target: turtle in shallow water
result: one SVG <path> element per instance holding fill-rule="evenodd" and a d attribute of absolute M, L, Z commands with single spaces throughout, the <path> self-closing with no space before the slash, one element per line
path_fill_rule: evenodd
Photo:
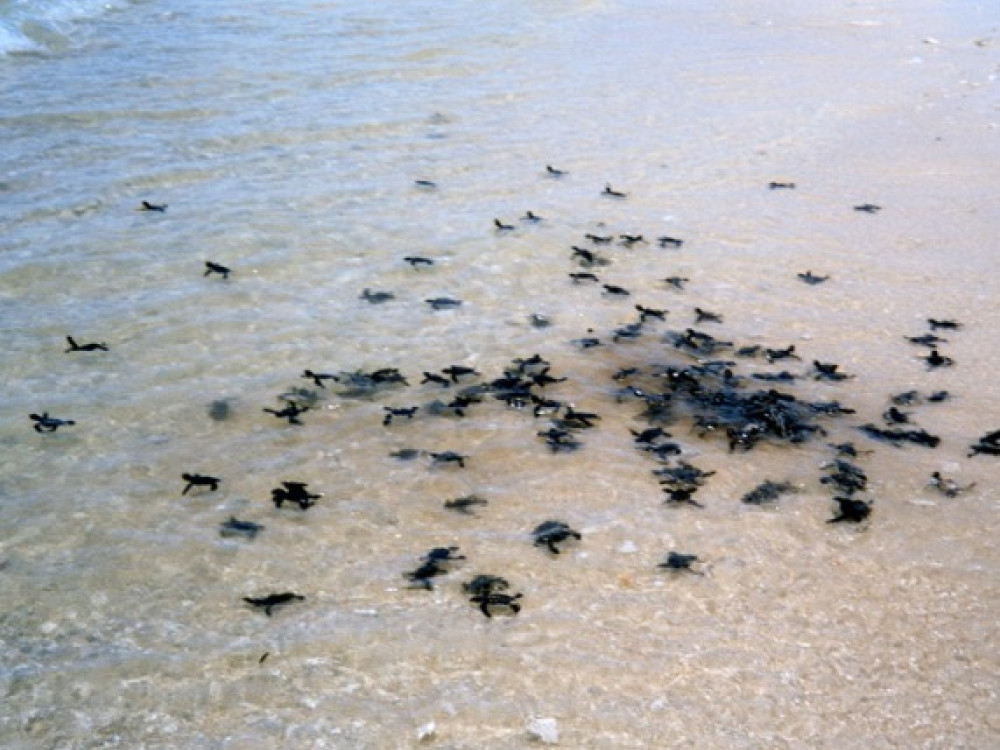
<path fill-rule="evenodd" d="M 228 521 L 222 522 L 220 526 L 220 535 L 224 537 L 229 537 L 242 536 L 249 539 L 254 539 L 265 527 L 254 522 L 239 520 L 235 516 L 231 516 Z"/>
<path fill-rule="evenodd" d="M 522 597 L 521 593 L 511 595 L 503 593 L 509 588 L 509 582 L 502 577 L 488 574 L 478 574 L 470 581 L 463 584 L 463 590 L 472 595 L 469 602 L 480 605 L 480 609 L 487 618 L 492 618 L 490 608 L 496 606 L 507 607 L 513 615 L 520 611 L 520 605 L 515 601 Z"/>
<path fill-rule="evenodd" d="M 460 468 L 465 468 L 465 460 L 469 457 L 449 450 L 436 453 L 430 453 L 433 465 L 442 465 L 450 463 L 457 464 Z"/>
<path fill-rule="evenodd" d="M 488 502 L 483 498 L 473 494 L 445 501 L 444 508 L 468 515 L 474 515 L 472 507 L 478 505 L 485 506 Z"/>
<path fill-rule="evenodd" d="M 303 601 L 305 597 L 292 592 L 285 592 L 283 593 L 273 594 L 263 597 L 243 597 L 243 601 L 252 606 L 262 609 L 269 618 L 271 616 L 273 608 L 279 606 L 299 601 Z"/>
<path fill-rule="evenodd" d="M 478 596 L 505 590 L 509 589 L 509 582 L 505 579 L 499 576 L 488 574 L 477 574 L 472 580 L 463 584 L 463 589 L 474 596 Z"/>
<path fill-rule="evenodd" d="M 34 421 L 33 428 L 36 432 L 55 432 L 59 427 L 76 425 L 73 420 L 67 420 L 50 417 L 48 412 L 44 412 L 40 415 L 36 414 L 29 414 L 29 418 Z"/>
<path fill-rule="evenodd" d="M 420 587 L 430 591 L 433 587 L 431 579 L 449 572 L 448 563 L 466 559 L 464 555 L 456 555 L 459 549 L 456 545 L 451 547 L 441 547 L 433 548 L 421 557 L 422 564 L 412 571 L 404 573 L 404 577 L 411 581 L 415 587 Z"/>
<path fill-rule="evenodd" d="M 928 484 L 933 487 L 946 496 L 950 498 L 956 497 L 960 494 L 974 488 L 976 484 L 975 482 L 965 485 L 959 485 L 954 479 L 943 477 L 940 472 L 936 471 L 932 473 L 930 482 Z"/>
<path fill-rule="evenodd" d="M 572 537 L 578 540 L 582 539 L 581 534 L 562 521 L 551 520 L 542 523 L 533 530 L 534 546 L 546 546 L 553 554 L 557 555 L 561 552 L 555 545 L 567 540 Z"/>
<path fill-rule="evenodd" d="M 827 523 L 836 523 L 848 521 L 858 523 L 864 521 L 871 514 L 871 508 L 870 504 L 862 500 L 852 497 L 837 496 L 833 499 L 839 504 L 839 513 L 833 518 L 828 520 Z"/>
<path fill-rule="evenodd" d="M 520 610 L 520 605 L 515 601 L 523 596 L 519 593 L 512 595 L 496 592 L 490 592 L 477 595 L 470 598 L 471 603 L 479 604 L 481 612 L 488 618 L 493 618 L 489 608 L 492 606 L 503 606 L 508 608 L 513 614 L 517 614 Z"/>
<path fill-rule="evenodd" d="M 703 575 L 703 573 L 692 568 L 692 564 L 699 561 L 699 556 L 692 554 L 688 554 L 671 551 L 663 562 L 659 563 L 657 567 L 670 570 L 688 572 L 699 575 Z"/>

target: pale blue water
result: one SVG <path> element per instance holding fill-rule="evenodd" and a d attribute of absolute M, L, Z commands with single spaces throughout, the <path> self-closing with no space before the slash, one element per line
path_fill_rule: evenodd
<path fill-rule="evenodd" d="M 530 717 L 556 717 L 565 747 L 989 748 L 996 745 L 997 459 L 966 456 L 969 443 L 998 423 L 996 206 L 998 19 L 989 4 L 921 2 L 902 8 L 865 4 L 582 2 L 404 3 L 151 0 L 147 2 L 0 5 L 0 313 L 3 347 L 0 417 L 0 642 L 0 745 L 7 747 L 411 747 L 431 721 L 430 747 L 523 747 Z M 842 385 L 805 382 L 796 393 L 841 400 L 859 412 L 807 445 L 730 454 L 724 443 L 675 427 L 688 459 L 715 471 L 700 508 L 665 508 L 648 459 L 630 445 L 639 407 L 614 400 L 616 369 L 675 360 L 662 334 L 692 325 L 696 304 L 726 316 L 711 333 L 747 344 L 797 347 L 804 360 L 837 361 L 856 378 Z M 382 427 L 383 406 L 422 405 L 441 395 L 420 373 L 462 363 L 496 378 L 512 359 L 538 352 L 569 380 L 550 393 L 604 417 L 577 454 L 552 455 L 535 434 L 548 424 L 494 402 L 475 407 L 466 420 L 426 417 Z M 327 395 L 293 428 L 262 412 L 308 368 L 325 372 L 398 366 L 412 386 L 369 401 Z M 876 450 L 860 460 L 872 479 L 873 519 L 864 531 L 826 525 L 834 507 L 817 468 L 843 438 Z M 890 392 L 949 388 L 954 401 L 918 410 L 920 424 L 944 439 L 938 450 L 867 443 L 852 425 L 879 420 Z M 587 232 L 682 236 L 682 250 L 612 248 L 601 280 L 632 290 L 625 301 L 568 281 L 570 249 Z M 521 614 L 487 621 L 463 596 L 460 583 L 479 571 L 505 575 L 524 596 Z M 403 575 L 429 547 L 457 544 L 468 558 L 430 592 L 407 590 Z M 930 373 L 902 336 L 923 333 L 929 316 L 962 320 L 944 351 L 957 366 Z M 585 536 L 558 560 L 532 546 L 528 532 L 546 518 L 564 518 Z M 470 454 L 468 469 L 452 471 L 393 461 L 387 453 L 408 446 Z M 307 513 L 272 507 L 269 490 L 286 480 L 304 481 L 325 496 Z M 609 331 L 634 319 L 634 303 L 671 310 L 641 341 L 610 344 Z M 766 477 L 799 485 L 771 511 L 744 508 L 738 499 Z M 655 569 L 669 548 L 701 554 L 708 576 L 672 578 Z M 269 618 L 246 607 L 240 598 L 289 589 L 307 597 Z M 218 525 L 232 514 L 267 526 L 254 542 L 219 538 Z M 977 488 L 946 500 L 925 487 L 935 469 Z M 183 471 L 222 477 L 220 492 L 181 496 Z M 443 510 L 442 501 L 474 492 L 489 500 L 474 518 Z M 77 423 L 48 436 L 33 432 L 27 414 L 46 411 Z M 64 354 L 66 336 L 109 343 L 110 352 Z M 394 291 L 395 300 L 377 307 L 357 299 L 363 288 Z M 606 345 L 583 353 L 569 343 L 591 329 Z M 424 299 L 461 297 L 460 310 L 433 313 Z M 230 280 L 202 276 L 206 259 L 232 267 Z M 831 274 L 828 284 L 809 288 L 795 273 Z M 405 255 L 434 257 L 433 269 L 411 270 Z M 668 274 L 692 279 L 684 294 L 661 283 Z M 230 404 L 228 421 L 208 417 L 214 400 Z M 600 195 L 607 182 L 630 194 L 624 202 Z M 141 200 L 169 204 L 164 214 L 138 211 Z M 873 217 L 850 209 L 868 200 L 884 207 Z M 494 231 L 494 217 L 518 225 L 510 237 Z M 768 191 L 769 180 L 795 181 L 795 191 Z M 552 327 L 532 328 L 529 313 L 550 315 Z M 518 221 L 527 209 L 546 217 L 538 227 Z M 561 181 L 545 175 L 546 163 L 569 171 Z"/>

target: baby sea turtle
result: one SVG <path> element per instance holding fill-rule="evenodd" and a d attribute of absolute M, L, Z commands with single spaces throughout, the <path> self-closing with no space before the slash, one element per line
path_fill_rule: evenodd
<path fill-rule="evenodd" d="M 838 458 L 823 467 L 825 470 L 835 469 L 830 473 L 820 478 L 822 484 L 832 485 L 841 492 L 847 495 L 852 495 L 856 492 L 866 490 L 868 478 L 864 471 L 859 467 L 843 459 Z M 852 453 L 857 454 L 856 449 Z"/>
<path fill-rule="evenodd" d="M 450 380 L 441 375 L 425 371 L 423 372 L 424 378 L 420 382 L 420 384 L 433 383 L 446 388 L 450 387 L 452 384 Z"/>
<path fill-rule="evenodd" d="M 916 336 L 909 336 L 905 337 L 908 342 L 934 349 L 939 343 L 948 343 L 948 340 L 932 333 Z"/>
<path fill-rule="evenodd" d="M 593 337 L 583 337 L 585 338 L 574 339 L 570 343 L 582 349 L 588 349 L 602 345 L 600 339 Z"/>
<path fill-rule="evenodd" d="M 412 420 L 419 408 L 417 405 L 412 407 L 403 408 L 389 407 L 383 407 L 385 414 L 382 422 L 383 426 L 389 426 L 395 417 L 403 417 Z"/>
<path fill-rule="evenodd" d="M 940 354 L 937 349 L 932 349 L 932 350 L 929 356 L 919 358 L 927 362 L 928 369 L 934 369 L 940 367 L 950 366 L 954 364 L 954 360 L 951 358 Z"/>
<path fill-rule="evenodd" d="M 444 563 L 453 561 L 466 559 L 464 555 L 456 555 L 460 548 L 454 545 L 450 547 L 436 547 L 431 549 L 421 558 L 426 562 Z"/>
<path fill-rule="evenodd" d="M 487 505 L 487 501 L 483 498 L 473 494 L 456 498 L 451 500 L 445 501 L 444 508 L 468 515 L 474 515 L 472 508 L 475 506 L 483 506 Z"/>
<path fill-rule="evenodd" d="M 551 520 L 542 523 L 533 530 L 534 546 L 546 546 L 553 554 L 558 555 L 561 551 L 554 545 L 565 541 L 572 537 L 578 540 L 582 539 L 581 534 L 562 521 Z"/>
<path fill-rule="evenodd" d="M 723 316 L 717 313 L 705 310 L 699 307 L 695 307 L 694 311 L 696 315 L 696 323 L 710 322 L 723 323 Z"/>
<path fill-rule="evenodd" d="M 221 480 L 218 478 L 198 474 L 182 473 L 182 478 L 187 483 L 182 492 L 182 495 L 186 495 L 194 487 L 208 487 L 210 491 L 214 492 L 218 490 L 218 486 Z"/>
<path fill-rule="evenodd" d="M 445 297 L 437 297 L 435 298 L 426 299 L 425 302 L 437 311 L 456 308 L 462 306 L 462 301 L 457 299 Z"/>
<path fill-rule="evenodd" d="M 634 306 L 640 315 L 640 323 L 644 323 L 650 318 L 654 318 L 660 320 L 665 320 L 665 315 L 669 312 L 664 309 L 648 308 L 638 304 Z"/>
<path fill-rule="evenodd" d="M 892 406 L 881 415 L 887 424 L 905 424 L 910 422 L 910 414 L 899 410 L 896 406 Z"/>
<path fill-rule="evenodd" d="M 505 579 L 498 576 L 487 574 L 478 574 L 470 581 L 462 584 L 463 588 L 466 592 L 475 596 L 492 593 L 509 589 L 509 582 Z"/>
<path fill-rule="evenodd" d="M 564 382 L 568 379 L 565 377 L 557 377 L 549 375 L 551 368 L 546 366 L 539 372 L 531 372 L 526 375 L 533 385 L 538 387 L 543 388 L 549 385 Z"/>
<path fill-rule="evenodd" d="M 968 454 L 969 458 L 978 454 L 1000 456 L 1000 430 L 995 430 L 984 435 L 979 438 L 977 443 L 970 446 L 971 452 Z"/>
<path fill-rule="evenodd" d="M 45 432 L 55 432 L 59 427 L 75 425 L 75 421 L 50 417 L 47 411 L 40 414 L 29 414 L 29 418 L 36 423 L 31 426 L 35 431 L 40 433 Z"/>
<path fill-rule="evenodd" d="M 814 378 L 816 380 L 841 381 L 852 378 L 853 376 L 839 371 L 839 365 L 836 363 L 825 363 L 817 360 L 813 360 L 813 365 L 816 371 Z"/>
<path fill-rule="evenodd" d="M 661 482 L 662 490 L 666 496 L 664 502 L 673 505 L 681 505 L 685 504 L 700 508 L 705 507 L 694 498 L 694 494 L 698 491 L 699 487 L 695 486 L 677 487 Z"/>
<path fill-rule="evenodd" d="M 66 353 L 75 352 L 109 351 L 107 344 L 94 342 L 83 344 L 78 344 L 72 336 L 65 336 L 70 347 L 65 350 Z"/>
<path fill-rule="evenodd" d="M 328 380 L 338 381 L 339 379 L 337 375 L 326 373 L 318 373 L 306 368 L 301 375 L 302 378 L 311 379 L 318 388 L 325 388 L 323 381 Z"/>
<path fill-rule="evenodd" d="M 795 352 L 795 345 L 791 345 L 783 349 L 776 349 L 764 348 L 765 357 L 769 363 L 785 359 L 801 359 Z"/>
<path fill-rule="evenodd" d="M 384 291 L 377 291 L 373 292 L 369 289 L 365 288 L 360 296 L 360 298 L 372 304 L 381 304 L 396 298 L 393 293 Z"/>
<path fill-rule="evenodd" d="M 670 276 L 663 279 L 664 282 L 678 290 L 683 290 L 690 279 L 686 277 Z"/>
<path fill-rule="evenodd" d="M 612 340 L 616 343 L 622 340 L 634 340 L 639 338 L 643 333 L 642 321 L 622 326 L 614 330 Z"/>
<path fill-rule="evenodd" d="M 775 501 L 781 494 L 795 491 L 795 486 L 787 482 L 775 482 L 770 480 L 766 480 L 751 491 L 745 494 L 742 498 L 742 502 L 746 504 L 761 505 Z"/>
<path fill-rule="evenodd" d="M 275 507 L 280 509 L 285 502 L 298 505 L 300 509 L 304 511 L 313 506 L 316 500 L 320 499 L 323 495 L 308 492 L 307 483 L 283 481 L 281 487 L 272 489 L 271 494 Z"/>
<path fill-rule="evenodd" d="M 231 269 L 220 264 L 210 261 L 205 261 L 205 265 L 206 269 L 203 276 L 208 276 L 214 273 L 221 276 L 224 279 L 228 279 Z"/>
<path fill-rule="evenodd" d="M 586 268 L 597 266 L 605 266 L 609 264 L 608 260 L 599 254 L 585 248 L 575 246 L 571 246 L 572 251 L 571 259 L 576 261 L 582 266 Z"/>
<path fill-rule="evenodd" d="M 267 616 L 271 616 L 273 608 L 279 606 L 291 603 L 297 601 L 302 601 L 306 597 L 290 592 L 273 594 L 263 597 L 244 597 L 243 600 L 252 606 L 263 609 Z"/>
<path fill-rule="evenodd" d="M 657 567 L 674 571 L 687 572 L 699 575 L 703 575 L 702 571 L 696 571 L 691 567 L 693 563 L 698 562 L 699 558 L 698 555 L 681 553 L 671 551 L 663 562 L 659 563 Z"/>
<path fill-rule="evenodd" d="M 430 453 L 433 465 L 456 464 L 461 468 L 465 468 L 465 460 L 469 457 L 449 450 L 437 453 Z"/>
<path fill-rule="evenodd" d="M 566 451 L 573 451 L 584 445 L 567 430 L 551 427 L 550 429 L 538 432 L 538 436 L 543 438 L 550 449 L 555 453 Z"/>
<path fill-rule="evenodd" d="M 621 297 L 630 296 L 630 292 L 626 289 L 620 286 L 608 284 L 602 284 L 606 295 Z"/>
<path fill-rule="evenodd" d="M 838 503 L 839 509 L 839 513 L 833 518 L 828 520 L 827 523 L 836 523 L 850 521 L 858 524 L 870 516 L 871 508 L 870 504 L 862 500 L 852 497 L 837 496 L 833 499 Z"/>
<path fill-rule="evenodd" d="M 521 598 L 522 594 L 509 595 L 503 592 L 510 588 L 507 580 L 498 576 L 486 574 L 478 574 L 470 581 L 463 584 L 463 590 L 472 595 L 469 602 L 480 605 L 480 609 L 487 618 L 492 618 L 490 608 L 496 606 L 507 607 L 512 614 L 517 614 L 520 610 L 520 605 L 516 603 L 517 599 Z"/>
<path fill-rule="evenodd" d="M 669 236 L 662 236 L 657 238 L 658 247 L 665 248 L 669 247 L 678 248 L 682 246 L 684 241 L 681 239 Z"/>
<path fill-rule="evenodd" d="M 810 269 L 804 273 L 798 273 L 797 277 L 804 282 L 810 285 L 817 285 L 826 281 L 831 277 L 829 275 L 819 276 L 812 273 Z"/>
<path fill-rule="evenodd" d="M 975 487 L 975 483 L 971 483 L 967 485 L 960 485 L 953 479 L 943 477 L 940 472 L 936 471 L 932 473 L 930 482 L 928 484 L 936 489 L 947 497 L 952 498 Z"/>
<path fill-rule="evenodd" d="M 405 448 L 389 453 L 390 457 L 391 457 L 401 461 L 410 461 L 415 459 L 422 455 L 424 455 L 425 451 L 419 449 L 409 448 Z"/>
<path fill-rule="evenodd" d="M 471 603 L 479 604 L 481 612 L 488 618 L 492 618 L 490 608 L 499 606 L 508 608 L 511 613 L 516 615 L 520 610 L 520 605 L 515 601 L 523 597 L 522 593 L 511 595 L 499 592 L 487 592 L 489 593 L 476 594 L 469 599 Z"/>
<path fill-rule="evenodd" d="M 242 536 L 253 540 L 261 531 L 265 529 L 263 525 L 248 521 L 238 520 L 235 516 L 231 516 L 227 521 L 221 523 L 220 528 L 220 536 L 227 537 Z"/>
<path fill-rule="evenodd" d="M 302 425 L 303 423 L 298 417 L 307 411 L 309 411 L 310 407 L 297 404 L 298 403 L 288 403 L 285 407 L 279 410 L 268 408 L 264 408 L 262 411 L 269 413 L 280 419 L 287 419 L 290 425 Z"/>
<path fill-rule="evenodd" d="M 838 444 L 829 444 L 829 447 L 834 448 L 837 452 L 838 455 L 843 456 L 857 457 L 862 453 L 870 453 L 873 451 L 859 451 L 852 442 L 843 442 Z"/>
<path fill-rule="evenodd" d="M 619 234 L 620 246 L 631 247 L 636 244 L 648 244 L 643 235 L 641 234 Z"/>
<path fill-rule="evenodd" d="M 431 579 L 449 572 L 448 567 L 449 563 L 465 559 L 464 555 L 456 555 L 459 549 L 456 545 L 455 547 L 440 547 L 429 550 L 421 559 L 421 565 L 417 568 L 404 574 L 405 577 L 416 585 L 427 590 L 432 590 L 433 586 Z"/>
<path fill-rule="evenodd" d="M 466 366 L 456 365 L 452 365 L 442 369 L 443 373 L 449 376 L 453 383 L 457 384 L 460 377 L 467 376 L 477 376 L 481 374 L 473 368 Z"/>

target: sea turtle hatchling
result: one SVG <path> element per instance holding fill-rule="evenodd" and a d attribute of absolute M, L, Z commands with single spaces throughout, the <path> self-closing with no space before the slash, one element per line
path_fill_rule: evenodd
<path fill-rule="evenodd" d="M 487 618 L 493 618 L 489 607 L 496 606 L 506 606 L 513 614 L 517 614 L 520 610 L 520 605 L 515 601 L 523 596 L 519 593 L 512 595 L 496 592 L 490 592 L 471 597 L 470 602 L 480 605 L 480 609 Z"/>
<path fill-rule="evenodd" d="M 546 546 L 553 554 L 557 555 L 561 552 L 555 545 L 567 540 L 572 537 L 578 540 L 582 539 L 581 534 L 562 521 L 551 520 L 542 523 L 532 531 L 535 546 Z"/>
<path fill-rule="evenodd" d="M 687 572 L 699 575 L 704 575 L 701 571 L 694 570 L 691 566 L 695 563 L 699 561 L 699 557 L 693 554 L 679 553 L 672 550 L 663 562 L 659 563 L 657 567 L 664 569 L 681 572 Z"/>
<path fill-rule="evenodd" d="M 456 546 L 433 548 L 421 557 L 421 565 L 412 571 L 404 573 L 404 577 L 411 581 L 414 588 L 423 588 L 429 591 L 433 589 L 433 585 L 431 579 L 449 572 L 448 563 L 455 561 L 464 560 L 466 556 L 454 554 L 460 549 Z"/>
<path fill-rule="evenodd" d="M 470 581 L 463 584 L 463 590 L 472 595 L 469 602 L 480 605 L 480 609 L 487 618 L 493 617 L 489 608 L 497 606 L 507 607 L 513 615 L 520 611 L 520 605 L 515 601 L 523 597 L 521 593 L 511 595 L 504 593 L 509 587 L 509 582 L 502 577 L 488 574 L 478 574 Z"/>

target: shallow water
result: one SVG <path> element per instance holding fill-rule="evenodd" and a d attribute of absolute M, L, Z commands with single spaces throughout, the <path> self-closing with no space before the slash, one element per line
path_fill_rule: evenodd
<path fill-rule="evenodd" d="M 565 747 L 832 748 L 989 748 L 997 745 L 997 458 L 966 455 L 970 442 L 1000 426 L 997 349 L 996 179 L 1000 18 L 984 4 L 916 2 L 903 10 L 856 2 L 818 10 L 770 4 L 607 2 L 448 4 L 429 1 L 375 10 L 363 3 L 140 2 L 86 22 L 72 45 L 0 58 L 4 159 L 0 296 L 4 322 L 0 574 L 3 595 L 0 742 L 6 747 L 514 747 L 527 744 L 530 717 L 556 718 Z M 695 305 L 725 314 L 725 323 L 699 326 L 722 339 L 800 352 L 801 363 L 740 362 L 740 371 L 808 371 L 812 359 L 839 363 L 854 379 L 781 388 L 807 399 L 839 400 L 858 414 L 824 422 L 829 437 L 729 453 L 724 437 L 699 438 L 685 419 L 671 427 L 688 460 L 717 473 L 697 495 L 705 508 L 664 506 L 650 460 L 631 445 L 640 405 L 615 399 L 617 369 L 690 362 L 662 337 L 693 325 Z M 442 389 L 418 384 L 422 373 L 461 363 L 497 378 L 512 359 L 538 352 L 567 380 L 545 392 L 603 417 L 578 452 L 552 454 L 535 434 L 548 423 L 488 398 L 462 419 L 427 415 L 382 426 L 383 406 L 427 405 Z M 298 428 L 262 413 L 308 369 L 331 372 L 399 367 L 411 384 L 366 400 L 324 392 Z M 857 459 L 871 479 L 872 519 L 860 527 L 825 524 L 835 509 L 819 468 L 842 439 L 875 452 Z M 587 232 L 681 236 L 682 249 L 609 247 L 600 279 L 633 292 L 623 301 L 569 281 L 571 247 Z M 942 446 L 893 448 L 864 438 L 855 426 L 879 420 L 893 392 L 951 390 L 951 401 L 909 409 Z M 523 597 L 519 615 L 486 620 L 460 589 L 477 572 L 502 574 Z M 430 591 L 409 590 L 404 575 L 430 547 L 456 545 L 468 557 Z M 929 372 L 904 336 L 925 333 L 928 316 L 962 321 L 942 349 L 957 365 Z M 556 558 L 531 544 L 530 530 L 550 517 L 566 520 L 584 536 Z M 325 495 L 306 513 L 270 504 L 270 489 L 293 479 Z M 636 342 L 611 343 L 611 330 L 635 319 L 634 303 L 671 310 Z M 465 470 L 391 459 L 388 453 L 406 447 L 469 454 Z M 747 507 L 739 498 L 767 477 L 798 485 L 772 507 Z M 671 549 L 700 555 L 704 576 L 666 574 L 655 567 Z M 307 597 L 266 617 L 240 600 L 281 590 Z M 232 514 L 267 526 L 255 541 L 221 539 L 218 526 Z M 935 469 L 976 488 L 951 500 L 925 487 Z M 33 433 L 26 414 L 45 411 L 77 422 L 50 435 Z M 222 477 L 219 491 L 182 494 L 182 471 Z M 443 501 L 475 492 L 489 501 L 470 518 L 443 509 Z M 110 352 L 63 354 L 65 335 L 108 343 Z M 459 310 L 432 312 L 425 298 L 460 297 Z M 208 259 L 233 268 L 229 280 L 201 275 Z M 363 288 L 396 293 L 384 306 L 359 300 Z M 569 343 L 591 330 L 605 344 L 583 352 Z M 806 269 L 832 278 L 815 287 L 795 278 Z M 434 257 L 434 268 L 410 269 L 406 255 Z M 135 211 L 142 200 L 169 204 L 164 214 Z M 692 279 L 680 293 L 661 282 L 669 274 Z M 605 183 L 629 193 L 624 201 L 601 196 Z M 229 404 L 225 421 L 208 416 L 218 400 Z M 865 201 L 884 207 L 874 216 L 851 210 Z M 517 220 L 529 209 L 546 218 L 536 226 Z M 796 182 L 796 190 L 767 190 L 770 180 Z M 551 327 L 533 328 L 530 313 L 549 315 Z M 545 175 L 546 163 L 569 171 L 561 180 Z M 496 233 L 495 216 L 517 227 Z"/>

